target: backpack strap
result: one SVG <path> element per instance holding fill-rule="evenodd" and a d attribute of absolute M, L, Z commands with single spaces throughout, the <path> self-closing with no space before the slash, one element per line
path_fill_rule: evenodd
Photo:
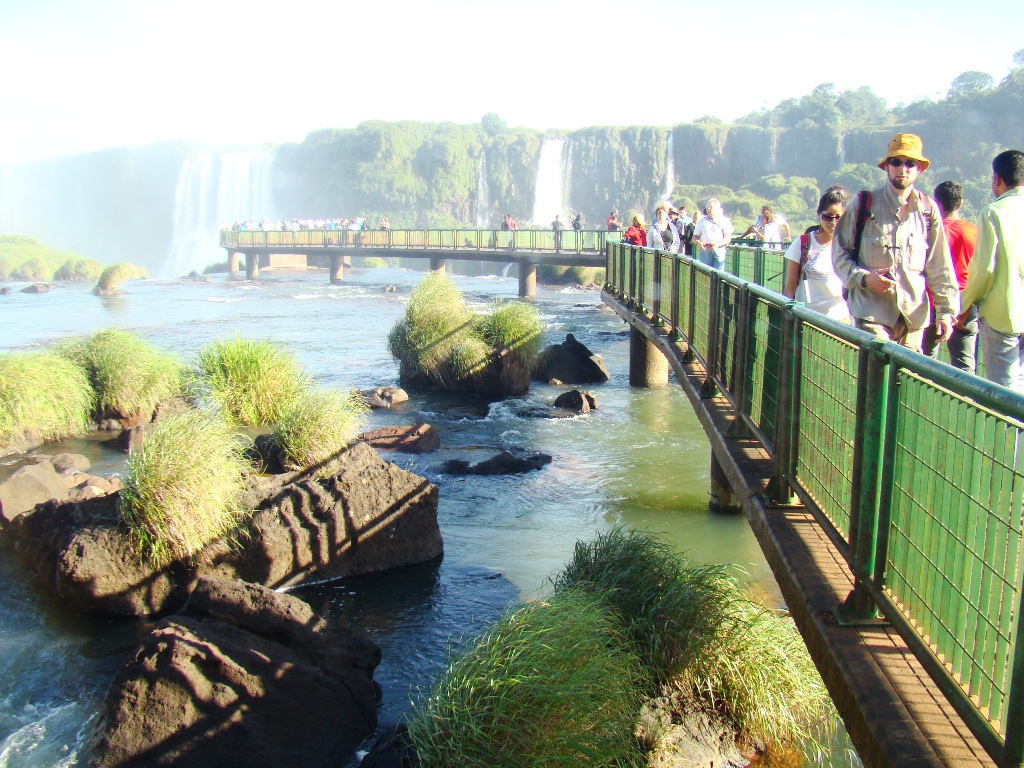
<path fill-rule="evenodd" d="M 862 238 L 864 228 L 871 209 L 872 199 L 872 195 L 870 191 L 863 190 L 858 193 L 858 213 L 856 221 L 855 236 L 851 255 L 855 261 L 859 263 L 859 254 Z"/>
<path fill-rule="evenodd" d="M 805 233 L 800 236 L 800 262 L 801 270 L 805 265 L 809 257 L 810 243 L 810 233 Z"/>

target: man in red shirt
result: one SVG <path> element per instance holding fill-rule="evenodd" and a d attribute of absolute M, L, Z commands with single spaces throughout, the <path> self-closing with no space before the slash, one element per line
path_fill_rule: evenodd
<path fill-rule="evenodd" d="M 967 286 L 968 266 L 974 254 L 977 230 L 975 225 L 961 218 L 959 213 L 962 203 L 962 186 L 952 181 L 944 181 L 934 189 L 933 194 L 942 214 L 942 221 L 951 254 L 958 285 L 961 291 Z M 975 304 L 955 325 L 947 345 L 952 365 L 961 370 L 975 374 L 979 326 L 978 321 L 978 309 Z M 930 333 L 926 333 L 925 346 L 934 336 Z"/>

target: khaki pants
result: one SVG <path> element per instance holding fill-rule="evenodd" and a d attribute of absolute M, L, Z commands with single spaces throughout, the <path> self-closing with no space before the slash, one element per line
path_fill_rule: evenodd
<path fill-rule="evenodd" d="M 922 350 L 922 342 L 925 329 L 910 330 L 907 326 L 904 317 L 900 316 L 895 325 L 890 326 L 875 322 L 855 318 L 856 327 L 871 334 L 877 339 L 893 341 L 920 354 Z"/>

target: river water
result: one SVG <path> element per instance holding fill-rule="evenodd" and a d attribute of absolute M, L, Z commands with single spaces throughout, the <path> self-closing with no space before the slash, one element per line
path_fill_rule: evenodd
<path fill-rule="evenodd" d="M 758 594 L 781 606 L 781 597 L 745 518 L 707 512 L 710 446 L 685 396 L 676 384 L 649 391 L 629 388 L 627 326 L 604 308 L 596 291 L 538 287 L 536 303 L 544 325 L 544 345 L 560 342 L 570 332 L 605 360 L 612 381 L 589 388 L 600 405 L 592 414 L 560 420 L 537 416 L 561 390 L 536 383 L 524 397 L 487 405 L 464 399 L 412 392 L 412 400 L 393 410 L 369 413 L 365 428 L 428 421 L 441 432 L 440 450 L 419 456 L 397 454 L 387 457 L 438 485 L 440 493 L 439 520 L 445 547 L 443 562 L 301 590 L 300 595 L 320 611 L 340 616 L 381 645 L 384 659 L 375 676 L 383 688 L 381 724 L 396 722 L 442 669 L 449 648 L 496 618 L 510 603 L 538 596 L 571 555 L 574 544 L 618 524 L 658 532 L 695 561 L 733 564 Z M 94 297 L 87 286 L 65 284 L 44 295 L 0 295 L 0 351 L 41 349 L 59 338 L 109 328 L 127 329 L 186 360 L 208 341 L 238 334 L 277 341 L 289 348 L 324 386 L 361 389 L 398 383 L 397 366 L 387 351 L 386 334 L 403 315 L 409 292 L 423 273 L 396 269 L 354 270 L 341 285 L 329 285 L 325 271 L 264 272 L 258 282 L 217 278 L 206 281 L 140 281 L 127 284 L 124 296 Z M 136 622 L 95 621 L 72 616 L 34 591 L 10 564 L 0 562 L 0 768 L 85 765 L 89 732 L 113 672 L 147 626 Z M 548 452 L 554 461 L 539 472 L 499 477 L 448 477 L 439 468 L 450 458 L 480 461 L 503 449 Z M 469 303 L 482 309 L 497 300 L 516 298 L 518 283 L 514 278 L 453 276 Z M 40 449 L 48 454 L 70 449 L 90 456 L 96 474 L 120 474 L 124 458 L 94 436 Z M 840 755 L 815 764 L 849 765 L 845 747 Z M 0 477 L 14 469 L 15 457 L 0 458 Z"/>

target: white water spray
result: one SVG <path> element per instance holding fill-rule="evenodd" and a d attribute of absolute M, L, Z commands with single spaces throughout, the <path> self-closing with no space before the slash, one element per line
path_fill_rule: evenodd
<path fill-rule="evenodd" d="M 534 207 L 531 221 L 533 225 L 549 226 L 556 215 L 560 215 L 564 224 L 568 222 L 565 209 L 565 190 L 567 151 L 568 142 L 564 139 L 545 139 L 541 148 L 536 182 Z"/>
<path fill-rule="evenodd" d="M 478 228 L 485 229 L 490 228 L 490 195 L 486 172 L 486 154 L 485 150 L 481 149 L 478 165 L 477 194 L 476 205 L 476 223 Z"/>
<path fill-rule="evenodd" d="M 672 195 L 676 185 L 676 175 L 674 157 L 674 131 L 670 131 L 668 135 L 666 151 L 666 166 L 665 187 L 663 196 L 665 200 L 671 200 Z"/>

